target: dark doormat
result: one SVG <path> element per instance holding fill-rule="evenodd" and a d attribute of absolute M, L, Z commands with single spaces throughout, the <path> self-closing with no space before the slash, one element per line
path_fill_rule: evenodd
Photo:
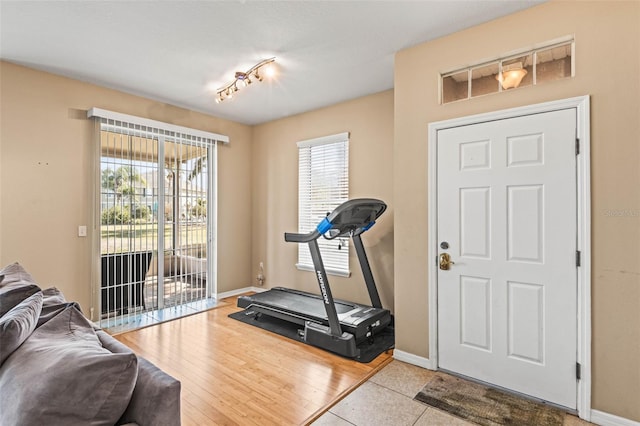
<path fill-rule="evenodd" d="M 482 425 L 490 426 L 499 425 L 515 425 L 560 426 L 564 424 L 565 413 L 559 409 L 545 404 L 533 401 L 479 384 L 446 374 L 438 372 L 413 399 L 434 407 L 466 420 Z"/>
<path fill-rule="evenodd" d="M 301 337 L 299 330 L 303 329 L 303 326 L 266 315 L 260 315 L 256 316 L 256 312 L 251 310 L 244 310 L 229 315 L 230 318 L 243 322 L 280 335 L 307 344 Z M 395 341 L 395 335 L 393 326 L 388 326 L 382 331 L 375 335 L 372 343 L 362 342 L 356 346 L 361 355 L 355 358 L 348 358 L 363 363 L 368 363 L 384 352 L 394 347 Z"/>

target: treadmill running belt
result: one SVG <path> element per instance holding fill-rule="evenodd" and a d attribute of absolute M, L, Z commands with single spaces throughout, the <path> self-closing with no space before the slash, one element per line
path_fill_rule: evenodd
<path fill-rule="evenodd" d="M 303 312 L 305 316 L 312 316 L 317 318 L 326 319 L 327 315 L 323 300 L 318 297 L 309 297 L 285 291 L 273 290 L 251 296 L 252 301 L 259 304 L 261 303 L 295 312 Z M 334 301 L 338 315 L 348 312 L 357 307 L 357 305 L 351 305 L 338 301 Z"/>

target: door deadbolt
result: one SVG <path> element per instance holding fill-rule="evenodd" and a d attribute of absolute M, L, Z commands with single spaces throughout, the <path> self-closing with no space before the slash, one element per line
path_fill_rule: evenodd
<path fill-rule="evenodd" d="M 441 254 L 440 255 L 439 266 L 441 270 L 449 270 L 451 265 L 456 263 L 451 260 L 449 253 L 443 253 Z"/>

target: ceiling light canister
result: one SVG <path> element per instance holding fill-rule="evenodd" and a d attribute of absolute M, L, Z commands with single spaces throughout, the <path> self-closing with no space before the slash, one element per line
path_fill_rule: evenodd
<path fill-rule="evenodd" d="M 519 62 L 511 64 L 502 67 L 502 72 L 497 75 L 496 78 L 501 84 L 502 88 L 505 90 L 512 88 L 517 88 L 520 84 L 522 80 L 527 74 L 527 70 L 523 68 L 522 62 Z"/>

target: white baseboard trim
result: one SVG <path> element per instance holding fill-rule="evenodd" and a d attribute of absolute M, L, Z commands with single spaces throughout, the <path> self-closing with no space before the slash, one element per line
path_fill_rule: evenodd
<path fill-rule="evenodd" d="M 394 348 L 393 358 L 398 360 L 404 362 L 421 367 L 429 369 L 434 369 L 430 360 L 430 359 L 419 356 L 406 352 Z"/>
<path fill-rule="evenodd" d="M 640 422 L 635 421 L 607 413 L 596 410 L 591 410 L 591 422 L 601 426 L 640 426 Z"/>
<path fill-rule="evenodd" d="M 264 288 L 259 287 L 252 286 L 229 291 L 216 294 L 216 299 L 219 300 L 230 297 L 233 297 L 244 293 L 251 292 L 255 292 L 257 293 L 269 290 Z"/>

